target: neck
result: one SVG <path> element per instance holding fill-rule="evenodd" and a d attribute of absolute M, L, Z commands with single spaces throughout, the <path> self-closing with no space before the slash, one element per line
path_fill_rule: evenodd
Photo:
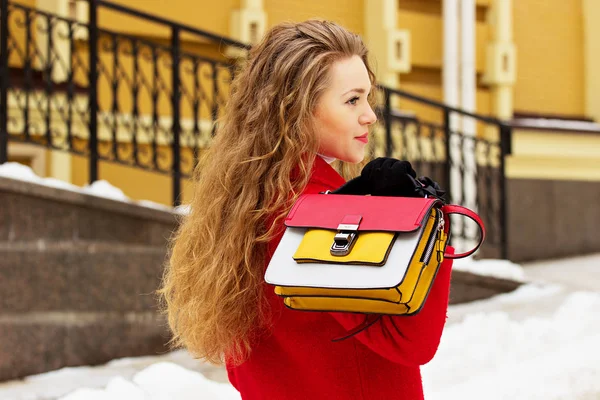
<path fill-rule="evenodd" d="M 327 156 L 320 154 L 317 155 L 321 157 L 321 158 L 329 164 L 334 163 L 332 162 L 336 161 L 336 158 Z"/>

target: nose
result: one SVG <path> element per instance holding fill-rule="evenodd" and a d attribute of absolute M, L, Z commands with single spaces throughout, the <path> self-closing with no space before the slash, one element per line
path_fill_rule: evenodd
<path fill-rule="evenodd" d="M 377 120 L 377 117 L 370 105 L 367 105 L 367 109 L 359 118 L 359 123 L 362 125 L 370 125 L 374 124 Z"/>

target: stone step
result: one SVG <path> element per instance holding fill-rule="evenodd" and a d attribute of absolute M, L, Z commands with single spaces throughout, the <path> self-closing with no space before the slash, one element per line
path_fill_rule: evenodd
<path fill-rule="evenodd" d="M 0 315 L 7 313 L 52 311 L 87 311 L 112 312 L 155 311 L 156 307 L 156 290 L 159 286 L 165 264 L 166 248 L 157 246 L 129 245 L 102 242 L 64 241 L 49 242 L 40 240 L 35 242 L 0 242 Z"/>
<path fill-rule="evenodd" d="M 170 340 L 165 321 L 155 313 L 150 312 L 130 313 L 90 313 L 68 312 L 39 313 L 0 314 L 0 382 L 21 377 L 53 370 L 68 366 L 95 365 L 104 363 L 116 358 L 163 354 L 168 351 L 166 344 Z"/>
<path fill-rule="evenodd" d="M 450 304 L 456 304 L 465 303 L 488 298 L 496 295 L 510 292 L 521 286 L 521 282 L 489 276 L 478 275 L 466 271 L 452 270 L 450 297 Z"/>
<path fill-rule="evenodd" d="M 29 183 L 0 177 L 0 222 L 0 241 L 16 242 L 21 241 L 34 241 L 39 239 L 68 241 L 69 240 L 97 241 L 114 243 L 165 246 L 168 237 L 177 224 L 177 217 L 172 213 L 119 201 Z"/>

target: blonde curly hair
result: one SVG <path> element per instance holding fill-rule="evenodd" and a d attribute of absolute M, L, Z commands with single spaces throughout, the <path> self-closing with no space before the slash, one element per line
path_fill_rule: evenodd
<path fill-rule="evenodd" d="M 334 62 L 357 55 L 363 59 L 373 84 L 375 79 L 368 62 L 366 48 L 359 36 L 331 22 L 311 20 L 300 23 L 283 23 L 272 28 L 260 43 L 251 49 L 249 56 L 232 83 L 231 94 L 212 146 L 196 168 L 194 176 L 195 186 L 190 214 L 184 218 L 171 242 L 170 255 L 159 294 L 173 334 L 172 345 L 185 347 L 196 356 L 217 365 L 224 363 L 224 357 L 236 365 L 244 361 L 250 353 L 254 334 L 269 323 L 269 312 L 263 290 L 267 243 L 275 236 L 277 227 L 307 183 L 318 147 L 312 124 L 315 107 L 329 84 L 329 70 Z"/>

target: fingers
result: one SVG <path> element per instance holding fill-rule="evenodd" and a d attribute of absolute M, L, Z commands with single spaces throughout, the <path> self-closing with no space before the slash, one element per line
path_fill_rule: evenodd
<path fill-rule="evenodd" d="M 395 175 L 399 175 L 408 174 L 414 177 L 415 172 L 414 171 L 409 161 L 397 161 L 392 165 L 392 170 Z"/>
<path fill-rule="evenodd" d="M 368 163 L 363 169 L 361 173 L 362 178 L 372 186 L 371 189 L 377 190 L 383 187 L 409 181 L 405 175 L 409 175 L 414 178 L 416 178 L 416 174 L 410 162 L 389 157 L 379 157 Z"/>
<path fill-rule="evenodd" d="M 417 174 L 410 163 L 410 162 L 407 161 L 407 173 L 413 177 L 414 178 L 416 178 Z"/>
<path fill-rule="evenodd" d="M 379 174 L 384 163 L 388 158 L 383 157 L 379 157 L 371 161 L 364 166 L 362 170 L 361 174 L 365 179 L 369 180 L 377 178 L 377 174 Z"/>
<path fill-rule="evenodd" d="M 368 193 L 368 188 L 364 184 L 364 180 L 360 177 L 352 179 L 347 182 L 339 188 L 331 192 L 337 194 L 348 194 L 363 195 Z"/>

